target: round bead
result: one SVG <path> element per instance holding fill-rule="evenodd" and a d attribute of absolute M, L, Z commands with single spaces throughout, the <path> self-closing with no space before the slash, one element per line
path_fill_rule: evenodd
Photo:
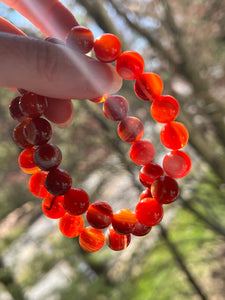
<path fill-rule="evenodd" d="M 139 173 L 139 178 L 142 184 L 146 187 L 151 187 L 151 185 L 154 181 L 157 178 L 163 175 L 164 173 L 164 171 L 161 166 L 157 164 L 152 163 L 145 166 L 143 166 Z"/>
<path fill-rule="evenodd" d="M 107 229 L 106 236 L 106 243 L 108 246 L 110 248 L 115 251 L 119 251 L 123 250 L 129 246 L 131 240 L 131 236 L 130 234 L 124 235 L 119 234 L 111 227 Z"/>
<path fill-rule="evenodd" d="M 27 148 L 31 148 L 35 145 L 32 143 L 28 142 L 24 134 L 24 128 L 29 121 L 31 119 L 26 119 L 23 121 L 14 128 L 13 134 L 13 138 L 14 142 L 17 146 L 25 149 Z"/>
<path fill-rule="evenodd" d="M 175 150 L 165 155 L 165 156 L 163 160 L 163 168 L 166 173 L 171 177 L 176 178 L 180 178 L 184 177 L 190 172 L 191 166 L 191 160 L 187 153 L 184 152 L 179 150 Z"/>
<path fill-rule="evenodd" d="M 24 120 L 26 117 L 21 111 L 19 106 L 19 102 L 21 97 L 19 96 L 18 96 L 13 99 L 12 100 L 9 106 L 9 112 L 11 116 L 14 120 L 16 120 L 20 122 Z"/>
<path fill-rule="evenodd" d="M 116 69 L 118 73 L 123 79 L 128 80 L 133 80 L 137 78 L 138 78 L 139 75 L 143 73 L 144 67 L 144 61 L 142 57 L 139 53 L 132 51 L 126 51 L 122 53 L 117 60 L 116 65 Z"/>
<path fill-rule="evenodd" d="M 46 120 L 42 118 L 36 118 L 34 119 L 30 119 L 24 126 L 24 131 L 23 129 L 25 139 L 30 143 L 34 145 L 39 145 L 47 143 L 50 138 L 51 138 L 52 132 L 51 126 L 49 122 Z"/>
<path fill-rule="evenodd" d="M 177 100 L 171 96 L 167 95 L 163 95 L 153 102 L 151 106 L 151 114 L 154 120 L 155 119 L 157 122 L 162 123 L 166 123 L 174 121 L 177 117 L 179 113 L 179 104 Z"/>
<path fill-rule="evenodd" d="M 94 49 L 95 55 L 97 59 L 103 62 L 109 63 L 115 61 L 119 56 L 121 52 L 121 43 L 119 39 L 114 35 L 109 33 L 105 33 L 107 34 L 103 34 L 95 40 L 94 45 Z"/>
<path fill-rule="evenodd" d="M 40 145 L 36 150 L 34 154 L 34 160 L 36 164 L 40 169 L 45 170 L 49 170 L 53 168 L 57 168 L 61 162 L 62 158 L 62 154 L 60 150 L 56 145 L 50 144 L 43 144 L 45 145 Z"/>
<path fill-rule="evenodd" d="M 182 148 L 187 144 L 189 136 L 188 131 L 185 126 L 181 123 L 177 122 L 172 122 L 165 124 L 160 133 L 160 139 L 163 145 L 168 148 L 174 150 L 176 150 Z"/>
<path fill-rule="evenodd" d="M 153 198 L 146 198 L 140 201 L 139 201 L 136 207 L 136 217 L 139 222 L 143 225 L 148 226 L 154 226 L 156 225 L 162 220 L 163 216 L 163 208 L 161 204 L 156 200 Z"/>
<path fill-rule="evenodd" d="M 63 206 L 63 196 L 58 196 L 58 197 L 51 195 L 47 196 L 42 202 L 42 210 L 45 215 L 49 218 L 54 219 L 58 219 L 64 216 L 66 212 Z"/>
<path fill-rule="evenodd" d="M 133 144 L 130 149 L 130 157 L 132 161 L 138 165 L 147 165 L 151 163 L 154 159 L 155 155 L 155 149 L 152 143 L 146 140 L 141 140 L 134 143 Z"/>
<path fill-rule="evenodd" d="M 52 195 L 57 196 L 63 195 L 69 191 L 72 185 L 72 179 L 70 175 L 65 171 L 61 169 L 52 169 L 54 170 L 50 170 L 46 178 L 45 182 L 45 186 L 46 188 Z"/>
<path fill-rule="evenodd" d="M 152 198 L 151 190 L 152 189 L 148 188 L 143 191 L 141 193 L 139 197 L 139 201 L 145 198 Z"/>
<path fill-rule="evenodd" d="M 47 107 L 47 102 L 45 97 L 43 96 L 41 96 L 31 92 L 27 92 L 20 97 L 19 106 L 20 109 L 23 114 L 28 117 L 32 118 L 36 118 L 41 116 L 44 112 Z"/>
<path fill-rule="evenodd" d="M 135 142 L 141 139 L 144 133 L 144 126 L 142 122 L 137 118 L 133 117 L 125 117 L 119 124 L 117 130 L 119 136 L 124 142 L 131 143 Z"/>
<path fill-rule="evenodd" d="M 105 101 L 103 105 L 103 112 L 106 117 L 111 120 L 116 121 L 120 121 L 125 118 L 128 114 L 129 108 L 129 104 L 127 100 L 127 99 L 122 96 L 118 95 L 114 95 L 109 97 L 105 100 Z"/>
<path fill-rule="evenodd" d="M 63 205 L 65 209 L 69 214 L 74 215 L 80 215 L 86 212 L 89 206 L 90 201 L 89 198 L 88 194 L 82 189 L 78 188 L 71 188 L 64 196 L 64 198 Z"/>
<path fill-rule="evenodd" d="M 146 226 L 137 221 L 134 228 L 132 232 L 133 235 L 138 236 L 144 236 L 146 235 L 151 231 L 152 227 Z"/>
<path fill-rule="evenodd" d="M 90 29 L 87 28 L 83 26 L 74 26 L 69 32 L 66 38 L 66 44 L 71 48 L 74 50 L 78 51 L 81 53 L 85 54 L 91 51 L 93 47 L 94 43 L 94 36 Z"/>
<path fill-rule="evenodd" d="M 145 101 L 152 101 L 159 98 L 163 91 L 163 82 L 159 75 L 149 72 L 150 73 L 145 73 L 141 74 L 135 82 L 134 89 L 137 96 L 141 99 Z"/>
<path fill-rule="evenodd" d="M 48 196 L 49 194 L 45 186 L 45 180 L 47 176 L 47 172 L 43 172 L 41 171 L 34 174 L 30 177 L 29 184 L 28 186 L 31 193 L 35 196 L 39 198 L 44 198 Z"/>
<path fill-rule="evenodd" d="M 36 150 L 35 148 L 30 148 L 23 150 L 20 154 L 18 159 L 18 163 L 20 167 L 20 169 L 24 172 L 29 174 L 33 174 L 40 171 L 40 170 L 37 166 L 34 161 L 34 154 Z"/>
<path fill-rule="evenodd" d="M 128 234 L 132 232 L 135 226 L 136 222 L 136 218 L 135 213 L 128 209 L 122 209 L 113 214 L 112 221 L 112 226 L 116 232 L 123 235 L 124 234 Z"/>
<path fill-rule="evenodd" d="M 151 187 L 151 191 L 152 195 L 156 200 L 162 204 L 167 204 L 171 203 L 175 201 L 179 193 L 179 187 L 176 181 L 172 178 L 168 176 L 162 176 L 160 177 L 154 181 Z"/>
<path fill-rule="evenodd" d="M 86 218 L 88 223 L 93 227 L 98 229 L 102 229 L 108 227 L 111 223 L 112 221 L 113 211 L 110 205 L 104 202 L 100 201 L 99 201 L 90 205 L 87 211 Z"/>
<path fill-rule="evenodd" d="M 85 228 L 84 228 L 79 237 L 79 243 L 82 249 L 88 252 L 95 252 L 101 249 L 103 246 L 105 242 L 105 237 L 103 232 L 101 229 L 97 229 L 90 226 L 89 226 Z"/>
<path fill-rule="evenodd" d="M 59 223 L 59 228 L 62 234 L 68 237 L 73 238 L 79 236 L 84 228 L 84 221 L 82 216 L 72 216 L 66 213 L 63 217 L 60 218 Z"/>

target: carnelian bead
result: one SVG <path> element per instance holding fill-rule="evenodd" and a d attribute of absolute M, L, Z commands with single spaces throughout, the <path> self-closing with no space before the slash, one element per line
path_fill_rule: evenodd
<path fill-rule="evenodd" d="M 168 176 L 161 176 L 154 181 L 151 187 L 151 192 L 153 196 L 156 200 L 162 204 L 167 204 L 171 203 L 175 201 L 179 193 L 179 187 L 176 181 L 172 178 Z"/>
<path fill-rule="evenodd" d="M 103 246 L 105 242 L 105 237 L 103 232 L 101 229 L 97 229 L 90 226 L 84 228 L 81 233 L 79 237 L 79 243 L 82 249 L 88 252 L 95 252 L 101 249 Z"/>
<path fill-rule="evenodd" d="M 145 198 L 152 198 L 151 190 L 152 189 L 148 188 L 143 191 L 141 193 L 139 197 L 139 201 Z"/>
<path fill-rule="evenodd" d="M 77 188 L 71 188 L 64 196 L 63 206 L 68 213 L 72 215 L 80 215 L 86 212 L 89 206 L 90 201 L 89 199 L 89 195 L 83 189 Z"/>
<path fill-rule="evenodd" d="M 59 223 L 59 228 L 62 234 L 68 237 L 73 238 L 79 236 L 84 228 L 84 221 L 82 216 L 81 215 L 77 216 L 72 216 L 67 213 L 62 217 L 60 218 Z"/>
<path fill-rule="evenodd" d="M 142 184 L 146 187 L 151 187 L 151 185 L 154 181 L 157 178 L 163 175 L 164 173 L 164 171 L 161 166 L 157 164 L 152 163 L 145 166 L 143 166 L 139 173 L 139 178 Z"/>
<path fill-rule="evenodd" d="M 35 196 L 39 198 L 44 198 L 48 196 L 49 194 L 45 186 L 45 180 L 47 176 L 47 172 L 43 172 L 41 171 L 34 174 L 30 177 L 29 184 L 29 189 L 31 193 Z"/>
<path fill-rule="evenodd" d="M 45 170 L 49 170 L 53 168 L 57 168 L 61 162 L 62 158 L 62 154 L 60 150 L 56 145 L 50 144 L 46 144 L 38 146 L 34 154 L 34 160 L 36 164 L 40 169 Z"/>
<path fill-rule="evenodd" d="M 163 208 L 162 206 L 158 201 L 153 198 L 145 198 L 138 202 L 138 203 L 135 210 L 137 219 L 142 225 L 149 226 L 154 226 L 156 225 L 162 220 L 163 216 Z"/>
<path fill-rule="evenodd" d="M 31 118 L 36 118 L 41 116 L 44 112 L 47 107 L 47 102 L 45 97 L 43 96 L 41 96 L 31 92 L 27 92 L 20 97 L 19 106 L 20 109 L 23 114 L 24 115 Z"/>
<path fill-rule="evenodd" d="M 70 189 L 72 185 L 72 179 L 70 175 L 65 171 L 61 169 L 53 169 L 51 170 L 50 170 L 45 180 L 45 186 L 46 188 L 52 195 L 57 196 L 63 195 L 67 193 Z"/>
<path fill-rule="evenodd" d="M 163 145 L 168 148 L 174 150 L 176 150 L 182 148 L 187 144 L 189 136 L 188 131 L 184 125 L 182 123 L 176 122 L 172 121 L 174 122 L 167 123 L 161 130 L 160 135 L 160 139 Z"/>
<path fill-rule="evenodd" d="M 64 216 L 66 212 L 63 206 L 63 196 L 57 196 L 49 195 L 49 196 L 45 198 L 42 202 L 42 210 L 45 215 L 49 218 L 54 219 L 58 219 Z"/>
<path fill-rule="evenodd" d="M 17 146 L 25 149 L 27 148 L 31 148 L 35 145 L 27 140 L 24 134 L 24 128 L 29 121 L 30 119 L 29 120 L 28 118 L 24 120 L 14 128 L 13 134 L 13 138 L 14 142 Z"/>
<path fill-rule="evenodd" d="M 139 53 L 132 51 L 126 51 L 122 53 L 117 60 L 116 65 L 116 69 L 118 73 L 123 79 L 128 80 L 133 80 L 137 78 L 143 72 L 144 68 L 144 61 L 142 57 Z"/>
<path fill-rule="evenodd" d="M 85 54 L 91 51 L 93 47 L 94 43 L 94 36 L 90 29 L 87 28 L 83 26 L 74 26 L 69 32 L 66 38 L 66 44 L 71 48 L 81 53 Z"/>
<path fill-rule="evenodd" d="M 145 165 L 149 164 L 154 160 L 155 154 L 155 149 L 152 143 L 146 140 L 141 140 L 134 143 L 133 144 L 130 149 L 130 157 L 132 161 L 138 165 Z"/>
<path fill-rule="evenodd" d="M 120 121 L 120 122 L 117 128 L 117 131 L 119 136 L 124 142 L 131 143 L 135 142 L 141 139 L 144 133 L 144 126 L 142 122 L 137 118 L 133 117 L 127 117 Z"/>
<path fill-rule="evenodd" d="M 20 167 L 20 169 L 24 172 L 29 174 L 33 174 L 40 171 L 40 170 L 39 166 L 38 168 L 34 161 L 34 154 L 36 150 L 35 148 L 30 148 L 23 150 L 20 154 L 18 159 L 18 163 Z"/>
<path fill-rule="evenodd" d="M 108 246 L 110 248 L 115 251 L 119 251 L 123 250 L 129 246 L 131 240 L 131 236 L 130 234 L 124 235 L 119 234 L 111 227 L 107 229 L 105 240 L 106 238 L 106 243 Z"/>
<path fill-rule="evenodd" d="M 117 233 L 122 234 L 126 234 L 124 235 L 131 233 L 135 226 L 136 222 L 136 218 L 135 213 L 128 209 L 120 209 L 120 210 L 113 214 L 112 221 L 112 226 Z"/>
<path fill-rule="evenodd" d="M 132 232 L 133 235 L 138 236 L 142 236 L 146 235 L 151 231 L 152 227 L 150 226 L 146 226 L 142 224 L 138 221 L 137 221 L 134 228 Z"/>
<path fill-rule="evenodd" d="M 176 178 L 180 178 L 184 177 L 190 172 L 191 166 L 191 160 L 187 153 L 184 152 L 179 150 L 175 150 L 165 155 L 165 156 L 163 160 L 163 168 L 166 173 L 171 177 Z"/>
<path fill-rule="evenodd" d="M 120 121 L 125 118 L 128 114 L 129 108 L 129 104 L 127 100 L 127 99 L 122 96 L 118 95 L 112 95 L 106 99 L 103 105 L 103 112 L 106 117 L 111 120 L 116 121 Z"/>
<path fill-rule="evenodd" d="M 19 107 L 19 103 L 21 96 L 18 96 L 13 99 L 12 100 L 9 106 L 9 112 L 11 116 L 14 120 L 16 120 L 20 122 L 24 120 L 25 118 L 26 120 L 26 117 L 21 111 Z"/>
<path fill-rule="evenodd" d="M 163 82 L 159 75 L 150 72 L 148 73 L 144 73 L 139 76 L 135 82 L 134 89 L 137 96 L 141 99 L 145 101 L 152 101 L 159 98 L 162 93 L 163 89 Z"/>
<path fill-rule="evenodd" d="M 121 52 L 121 43 L 119 39 L 114 35 L 109 33 L 105 33 L 107 34 L 103 34 L 95 40 L 94 45 L 94 50 L 96 58 L 102 62 L 110 63 L 111 62 L 115 61 L 119 56 Z"/>
<path fill-rule="evenodd" d="M 111 223 L 112 221 L 113 211 L 110 205 L 104 202 L 100 201 L 99 201 L 90 205 L 88 208 L 86 216 L 87 222 L 93 227 L 98 229 L 102 229 L 108 227 Z"/>
<path fill-rule="evenodd" d="M 153 102 L 151 106 L 151 114 L 154 120 L 155 119 L 157 122 L 162 123 L 166 123 L 174 121 L 177 117 L 179 113 L 179 104 L 177 100 L 173 97 L 168 95 L 163 95 Z"/>

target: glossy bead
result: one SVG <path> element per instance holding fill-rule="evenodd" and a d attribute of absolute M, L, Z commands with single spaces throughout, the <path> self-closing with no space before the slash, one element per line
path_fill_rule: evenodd
<path fill-rule="evenodd" d="M 142 122 L 137 118 L 133 117 L 125 117 L 119 124 L 117 130 L 119 136 L 124 142 L 131 143 L 135 142 L 141 139 L 144 133 L 144 126 Z"/>
<path fill-rule="evenodd" d="M 101 103 L 105 101 L 109 96 L 109 94 L 105 94 L 101 96 L 96 98 L 89 99 L 89 101 L 96 103 Z"/>
<path fill-rule="evenodd" d="M 132 232 L 133 235 L 138 236 L 144 236 L 146 235 L 151 231 L 152 227 L 146 226 L 137 221 L 134 228 Z"/>
<path fill-rule="evenodd" d="M 30 119 L 25 125 L 23 130 L 25 139 L 32 144 L 37 145 L 39 145 L 47 143 L 51 137 L 52 133 L 52 131 L 50 123 L 46 120 L 42 118 L 36 118 L 34 119 Z"/>
<path fill-rule="evenodd" d="M 29 184 L 28 186 L 31 193 L 35 196 L 39 198 L 46 198 L 49 194 L 45 186 L 45 180 L 47 176 L 47 172 L 43 172 L 41 171 L 34 174 L 30 177 Z"/>
<path fill-rule="evenodd" d="M 106 238 L 106 243 L 108 246 L 110 248 L 115 251 L 119 251 L 123 250 L 129 246 L 131 240 L 131 236 L 130 234 L 124 235 L 119 234 L 111 227 L 107 229 L 105 240 Z"/>
<path fill-rule="evenodd" d="M 109 63 L 114 61 L 117 59 L 121 52 L 121 43 L 119 39 L 114 35 L 109 33 L 105 33 L 107 34 L 103 34 L 95 40 L 94 45 L 94 49 L 95 55 L 97 59 L 103 62 Z"/>
<path fill-rule="evenodd" d="M 142 57 L 139 53 L 132 51 L 126 51 L 122 53 L 117 60 L 116 65 L 116 69 L 118 73 L 123 79 L 128 80 L 133 80 L 137 78 L 138 78 L 139 75 L 143 73 L 144 67 L 144 61 Z"/>
<path fill-rule="evenodd" d="M 14 142 L 17 146 L 25 149 L 27 148 L 31 148 L 35 145 L 32 143 L 28 142 L 24 134 L 24 127 L 26 126 L 30 119 L 26 119 L 23 121 L 14 128 L 13 134 L 13 138 Z"/>
<path fill-rule="evenodd" d="M 163 216 L 163 208 L 161 204 L 156 200 L 153 198 L 146 198 L 138 202 L 135 212 L 136 212 L 136 217 L 139 222 L 143 225 L 148 226 L 154 226 L 156 225 L 162 220 Z"/>
<path fill-rule="evenodd" d="M 157 164 L 152 163 L 150 164 L 143 166 L 139 173 L 139 178 L 141 183 L 146 187 L 151 187 L 151 185 L 154 181 L 157 178 L 163 175 L 164 173 L 164 171 L 161 166 Z"/>
<path fill-rule="evenodd" d="M 163 95 L 153 102 L 151 106 L 151 114 L 154 120 L 155 119 L 157 122 L 162 123 L 166 123 L 174 121 L 177 117 L 179 113 L 179 108 L 180 110 L 179 104 L 177 100 L 171 96 L 167 95 Z"/>
<path fill-rule="evenodd" d="M 56 145 L 50 144 L 46 144 L 38 146 L 34 154 L 34 160 L 36 164 L 40 169 L 45 170 L 49 170 L 53 168 L 57 168 L 61 162 L 62 158 L 62 154 L 60 150 Z"/>
<path fill-rule="evenodd" d="M 162 176 L 160 177 L 154 181 L 151 187 L 151 192 L 153 196 L 156 200 L 162 204 L 168 204 L 173 202 L 177 199 L 179 192 L 179 187 L 176 181 L 172 178 L 168 176 Z"/>
<path fill-rule="evenodd" d="M 151 163 L 154 159 L 155 155 L 155 149 L 152 143 L 146 140 L 141 140 L 134 143 L 133 144 L 130 149 L 130 157 L 132 161 L 138 165 L 147 165 Z"/>
<path fill-rule="evenodd" d="M 155 100 L 159 98 L 163 91 L 163 82 L 159 75 L 149 72 L 150 73 L 145 73 L 141 74 L 135 82 L 134 89 L 137 96 L 141 99 L 145 101 L 151 101 Z"/>
<path fill-rule="evenodd" d="M 65 171 L 61 169 L 52 169 L 54 170 L 50 170 L 46 178 L 45 182 L 45 186 L 46 188 L 49 192 L 50 193 L 55 196 L 58 196 L 66 194 L 70 189 L 72 185 L 72 179 L 70 175 Z"/>
<path fill-rule="evenodd" d="M 19 107 L 22 113 L 26 116 L 32 118 L 36 118 L 41 116 L 44 112 L 47 106 L 47 102 L 45 97 L 43 96 L 41 96 L 31 92 L 27 92 L 21 96 L 19 103 Z"/>
<path fill-rule="evenodd" d="M 191 160 L 188 154 L 182 151 L 178 150 L 174 150 L 167 154 L 165 156 L 163 160 L 163 168 L 166 173 L 171 177 L 176 178 L 180 178 L 184 177 L 190 172 L 191 168 Z"/>
<path fill-rule="evenodd" d="M 77 188 L 71 188 L 64 196 L 63 206 L 68 213 L 72 215 L 80 215 L 86 212 L 89 206 L 90 200 L 89 201 L 89 196 L 83 189 Z"/>
<path fill-rule="evenodd" d="M 160 139 L 163 145 L 168 148 L 174 150 L 176 150 L 182 148 L 187 144 L 189 137 L 188 131 L 185 126 L 181 123 L 177 122 L 172 122 L 165 124 L 160 133 Z"/>
<path fill-rule="evenodd" d="M 125 118 L 128 114 L 129 108 L 129 104 L 127 100 L 127 99 L 122 96 L 118 95 L 111 95 L 113 96 L 109 96 L 105 101 L 103 105 L 103 112 L 106 117 L 111 120 L 116 121 L 120 121 Z"/>
<path fill-rule="evenodd" d="M 72 216 L 67 213 L 62 217 L 60 218 L 59 223 L 59 228 L 62 234 L 68 237 L 73 238 L 79 236 L 84 228 L 84 221 L 82 216 Z"/>
<path fill-rule="evenodd" d="M 84 228 L 79 237 L 79 243 L 82 249 L 88 252 L 95 252 L 101 249 L 103 246 L 105 242 L 105 237 L 103 232 L 101 229 L 97 229 L 90 226 L 89 226 L 85 228 Z"/>
<path fill-rule="evenodd" d="M 21 97 L 19 96 L 18 96 L 13 99 L 12 100 L 9 106 L 9 112 L 11 116 L 14 120 L 16 120 L 20 122 L 24 120 L 25 118 L 26 120 L 26 116 L 21 112 L 19 105 L 19 102 Z"/>
<path fill-rule="evenodd" d="M 18 163 L 20 167 L 20 169 L 24 172 L 29 174 L 33 174 L 40 171 L 40 170 L 39 166 L 38 168 L 34 161 L 34 154 L 36 150 L 35 148 L 28 148 L 30 149 L 26 149 L 21 152 L 18 159 Z"/>
<path fill-rule="evenodd" d="M 113 214 L 112 221 L 112 226 L 117 233 L 122 234 L 128 234 L 132 232 L 135 226 L 136 222 L 136 218 L 135 213 L 128 209 L 120 209 L 120 210 Z"/>
<path fill-rule="evenodd" d="M 99 201 L 90 205 L 88 208 L 86 216 L 87 222 L 93 227 L 98 229 L 102 229 L 108 227 L 111 223 L 112 221 L 113 211 L 110 205 L 105 202 Z"/>
<path fill-rule="evenodd" d="M 51 98 L 47 97 L 46 99 L 47 99 L 48 106 L 45 111 L 44 114 L 45 117 L 51 122 L 61 126 L 62 127 L 66 127 L 65 124 L 68 125 L 70 124 L 73 118 L 73 105 L 71 100 L 69 99 L 63 99 Z M 62 102 L 63 104 L 63 110 L 62 107 Z"/>
<path fill-rule="evenodd" d="M 42 202 L 42 210 L 45 215 L 49 218 L 54 219 L 58 219 L 64 216 L 66 212 L 63 206 L 63 196 L 58 196 L 49 195 L 49 196 L 45 198 Z"/>
<path fill-rule="evenodd" d="M 66 44 L 71 48 L 81 53 L 85 54 L 91 51 L 93 47 L 94 43 L 94 36 L 91 30 L 83 26 L 74 26 L 69 32 L 66 38 Z"/>
<path fill-rule="evenodd" d="M 152 189 L 148 188 L 143 191 L 141 193 L 139 197 L 139 201 L 145 198 L 152 198 L 151 190 Z"/>

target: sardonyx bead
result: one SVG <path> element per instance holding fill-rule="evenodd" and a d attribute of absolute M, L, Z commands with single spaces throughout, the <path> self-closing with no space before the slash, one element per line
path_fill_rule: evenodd
<path fill-rule="evenodd" d="M 117 131 L 119 136 L 124 142 L 131 143 L 135 142 L 141 139 L 144 133 L 144 126 L 142 122 L 137 118 L 136 117 L 128 116 L 129 117 L 125 117 L 122 121 L 121 120 L 117 128 Z"/>
<path fill-rule="evenodd" d="M 154 181 L 157 178 L 163 175 L 164 174 L 164 170 L 163 169 L 160 165 L 153 163 L 143 166 L 139 173 L 139 178 L 141 183 L 146 187 L 151 187 L 151 185 Z"/>
<path fill-rule="evenodd" d="M 21 122 L 25 119 L 26 119 L 26 117 L 21 111 L 19 107 L 19 103 L 21 96 L 18 96 L 13 99 L 12 100 L 9 106 L 9 112 L 11 116 L 13 119 L 18 121 Z"/>
<path fill-rule="evenodd" d="M 113 211 L 110 205 L 105 202 L 101 201 L 97 201 L 89 206 L 87 211 L 86 216 L 87 221 L 91 226 L 95 228 L 100 229 L 106 228 L 111 224 L 113 215 Z"/>
<path fill-rule="evenodd" d="M 175 179 L 172 178 L 168 176 L 161 176 L 154 181 L 151 186 L 151 191 L 152 195 L 154 198 L 155 199 L 162 204 L 168 204 L 173 202 L 177 199 L 179 192 L 179 187 Z"/>
<path fill-rule="evenodd" d="M 15 127 L 13 133 L 13 138 L 14 142 L 18 147 L 26 149 L 28 148 L 32 148 L 34 145 L 35 144 L 28 141 L 27 140 L 24 134 L 24 128 L 26 125 L 30 120 L 29 118 L 28 118 L 24 120 Z"/>
<path fill-rule="evenodd" d="M 186 128 L 182 123 L 172 121 L 174 122 L 167 123 L 161 130 L 160 135 L 160 139 L 163 145 L 168 148 L 173 150 L 177 150 L 184 147 L 187 143 L 189 138 L 189 134 L 187 129 Z"/>
<path fill-rule="evenodd" d="M 118 251 L 123 250 L 129 246 L 131 240 L 131 236 L 130 234 L 124 235 L 122 235 L 118 233 L 110 226 L 107 231 L 105 237 L 106 243 L 108 246 L 110 248 L 115 251 Z"/>
<path fill-rule="evenodd" d="M 62 234 L 68 237 L 73 238 L 79 236 L 82 231 L 84 227 L 84 221 L 82 216 L 81 215 L 77 216 L 72 216 L 67 213 L 62 217 L 60 218 L 59 223 L 59 228 Z"/>
<path fill-rule="evenodd" d="M 185 152 L 179 150 L 175 150 L 168 153 L 164 156 L 163 163 L 163 168 L 166 173 L 171 177 L 176 178 L 180 178 L 184 177 L 190 172 L 191 166 L 192 165 L 191 160 L 188 154 Z"/>
<path fill-rule="evenodd" d="M 92 226 L 87 226 L 89 227 L 84 228 L 81 233 L 79 237 L 79 243 L 82 249 L 88 252 L 95 252 L 101 249 L 103 246 L 105 242 L 105 237 L 103 231 L 100 229 L 93 228 Z"/>
<path fill-rule="evenodd" d="M 45 215 L 49 218 L 56 219 L 58 219 L 64 216 L 66 212 L 63 206 L 63 196 L 58 196 L 48 195 L 42 202 L 42 210 Z"/>
<path fill-rule="evenodd" d="M 104 102 L 103 107 L 103 112 L 106 117 L 111 120 L 116 121 L 120 121 L 124 119 L 128 114 L 129 108 L 129 104 L 126 98 L 122 96 L 118 95 L 111 95 L 113 96 L 109 96 Z"/>
<path fill-rule="evenodd" d="M 180 109 L 178 101 L 173 97 L 168 95 L 161 95 L 158 100 L 153 101 L 152 105 L 151 106 L 151 114 L 154 120 L 155 120 L 160 123 L 166 123 L 174 121 L 177 117 Z"/>
<path fill-rule="evenodd" d="M 36 118 L 34 119 L 30 119 L 24 126 L 24 130 L 23 128 L 24 134 L 24 136 L 27 141 L 35 145 L 39 145 L 47 143 L 51 137 L 52 133 L 52 129 L 50 124 L 46 119 L 40 118 Z"/>
<path fill-rule="evenodd" d="M 138 165 L 142 165 L 142 166 L 150 164 L 154 159 L 155 157 L 155 149 L 152 143 L 146 140 L 140 140 L 136 142 L 130 147 L 130 157 L 132 161 Z"/>
<path fill-rule="evenodd" d="M 135 226 L 137 220 L 134 212 L 128 209 L 120 209 L 120 210 L 113 214 L 112 221 L 112 226 L 117 233 L 122 234 L 128 234 L 132 232 Z"/>

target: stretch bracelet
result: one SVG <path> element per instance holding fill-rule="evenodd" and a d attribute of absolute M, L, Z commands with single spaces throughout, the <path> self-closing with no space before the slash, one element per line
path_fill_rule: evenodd
<path fill-rule="evenodd" d="M 21 170 L 31 175 L 29 182 L 29 190 L 35 196 L 43 199 L 42 204 L 43 213 L 48 217 L 54 219 L 59 219 L 59 228 L 63 235 L 72 238 L 79 237 L 79 244 L 85 251 L 92 252 L 100 250 L 105 242 L 113 250 L 118 251 L 127 248 L 130 243 L 132 235 L 139 236 L 147 235 L 153 226 L 157 225 L 163 218 L 163 206 L 173 202 L 178 198 L 179 188 L 176 179 L 186 176 L 191 168 L 191 160 L 187 153 L 181 150 L 187 143 L 189 137 L 187 129 L 182 123 L 175 121 L 179 113 L 179 104 L 174 97 L 167 95 L 162 95 L 163 89 L 162 79 L 157 74 L 150 72 L 144 72 L 144 60 L 139 53 L 132 51 L 121 52 L 121 42 L 114 34 L 103 34 L 94 41 L 93 33 L 88 29 L 82 26 L 76 26 L 71 29 L 67 36 L 66 45 L 74 50 L 86 54 L 92 50 L 97 60 L 106 63 L 115 62 L 117 72 L 123 79 L 135 81 L 134 90 L 137 97 L 151 104 L 150 110 L 153 120 L 164 124 L 160 133 L 161 143 L 171 151 L 163 157 L 162 167 L 154 162 L 156 150 L 150 141 L 142 139 L 144 132 L 144 126 L 140 119 L 129 115 L 129 103 L 125 97 L 118 95 L 105 95 L 101 97 L 89 100 L 96 103 L 102 103 L 103 113 L 108 119 L 118 123 L 117 132 L 121 140 L 131 145 L 129 151 L 130 159 L 140 167 L 139 178 L 145 189 L 140 195 L 135 211 L 124 209 L 114 212 L 108 203 L 100 201 L 91 203 L 88 193 L 82 189 L 72 187 L 72 177 L 64 170 L 59 168 L 62 158 L 62 153 L 56 145 L 49 143 L 52 133 L 52 129 L 47 112 L 48 98 L 19 88 L 20 95 L 13 99 L 9 107 L 9 112 L 13 119 L 19 121 L 13 132 L 13 138 L 16 145 L 23 149 L 18 160 Z M 46 42 L 62 43 L 62 41 L 55 38 L 48 38 Z"/>

